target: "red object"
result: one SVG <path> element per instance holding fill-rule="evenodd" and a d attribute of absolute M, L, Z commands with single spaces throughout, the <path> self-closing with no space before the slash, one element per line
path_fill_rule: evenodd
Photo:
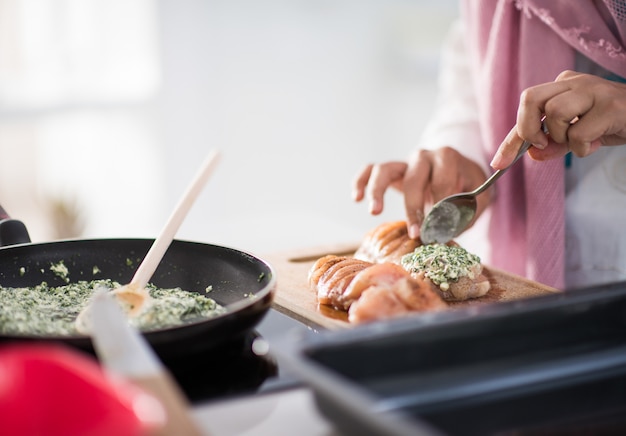
<path fill-rule="evenodd" d="M 3 435 L 99 435 L 132 436 L 145 434 L 150 426 L 145 417 L 140 417 L 137 411 L 142 399 L 152 398 L 135 386 L 127 383 L 113 382 L 102 370 L 95 359 L 71 349 L 56 345 L 9 345 L 0 348 L 0 421 Z"/>

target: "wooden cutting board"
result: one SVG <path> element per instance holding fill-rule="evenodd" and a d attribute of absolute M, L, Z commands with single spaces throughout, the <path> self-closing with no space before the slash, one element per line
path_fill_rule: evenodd
<path fill-rule="evenodd" d="M 315 261 L 326 254 L 345 255 L 352 256 L 357 248 L 357 244 L 343 244 L 341 245 L 313 247 L 294 251 L 273 253 L 261 256 L 266 261 L 274 268 L 277 276 L 277 292 L 274 299 L 273 306 L 276 310 L 298 320 L 315 329 L 339 329 L 352 327 L 347 318 L 347 313 L 327 306 L 318 305 L 315 292 L 308 285 L 308 273 Z M 465 302 L 453 303 L 451 307 L 509 301 L 539 296 L 560 291 L 554 288 L 487 266 L 483 270 L 484 274 L 489 280 L 491 284 L 491 290 L 483 297 Z"/>

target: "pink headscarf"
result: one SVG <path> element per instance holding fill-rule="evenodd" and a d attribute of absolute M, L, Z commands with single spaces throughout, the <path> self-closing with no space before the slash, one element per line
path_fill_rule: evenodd
<path fill-rule="evenodd" d="M 461 11 L 469 32 L 470 55 L 473 60 L 474 85 L 477 90 L 481 127 L 486 153 L 491 157 L 515 122 L 520 94 L 525 88 L 554 80 L 561 71 L 574 69 L 576 50 L 599 65 L 622 77 L 626 76 L 626 4 L 619 0 L 592 1 L 588 0 L 463 0 Z M 498 181 L 496 188 L 496 198 L 493 204 L 489 233 L 492 249 L 489 264 L 560 289 L 564 288 L 565 242 L 564 189 L 564 162 L 559 159 L 543 162 L 534 162 L 527 156 Z"/>

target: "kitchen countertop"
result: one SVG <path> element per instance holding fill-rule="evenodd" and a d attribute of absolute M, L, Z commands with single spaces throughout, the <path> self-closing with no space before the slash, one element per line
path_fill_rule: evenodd
<path fill-rule="evenodd" d="M 276 435 L 297 434 L 301 436 L 331 436 L 340 434 L 333 427 L 318 411 L 315 405 L 312 392 L 307 387 L 297 387 L 281 391 L 248 396 L 242 398 L 217 402 L 193 407 L 193 414 L 202 429 L 212 436 L 253 435 Z"/>
<path fill-rule="evenodd" d="M 212 436 L 231 435 L 297 434 L 304 436 L 328 436 L 339 435 L 330 422 L 320 414 L 315 404 L 312 391 L 278 366 L 281 376 L 275 380 L 270 380 L 253 393 L 241 395 L 231 398 L 219 399 L 196 403 L 192 407 L 193 414 L 202 429 Z M 274 310 L 270 310 L 256 329 L 260 336 L 268 341 L 270 348 L 274 340 L 278 340 L 283 336 L 312 330 L 305 325 Z"/>

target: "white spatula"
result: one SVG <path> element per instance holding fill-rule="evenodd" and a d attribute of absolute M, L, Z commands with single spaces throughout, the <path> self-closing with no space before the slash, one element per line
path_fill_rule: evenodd
<path fill-rule="evenodd" d="M 150 304 L 150 295 L 145 287 L 154 273 L 188 212 L 212 173 L 219 157 L 219 151 L 212 150 L 176 206 L 166 224 L 136 271 L 130 283 L 112 291 L 112 293 L 123 306 L 129 316 L 136 316 L 143 312 Z M 88 332 L 87 317 L 88 307 L 78 314 L 75 325 L 80 332 Z"/>

